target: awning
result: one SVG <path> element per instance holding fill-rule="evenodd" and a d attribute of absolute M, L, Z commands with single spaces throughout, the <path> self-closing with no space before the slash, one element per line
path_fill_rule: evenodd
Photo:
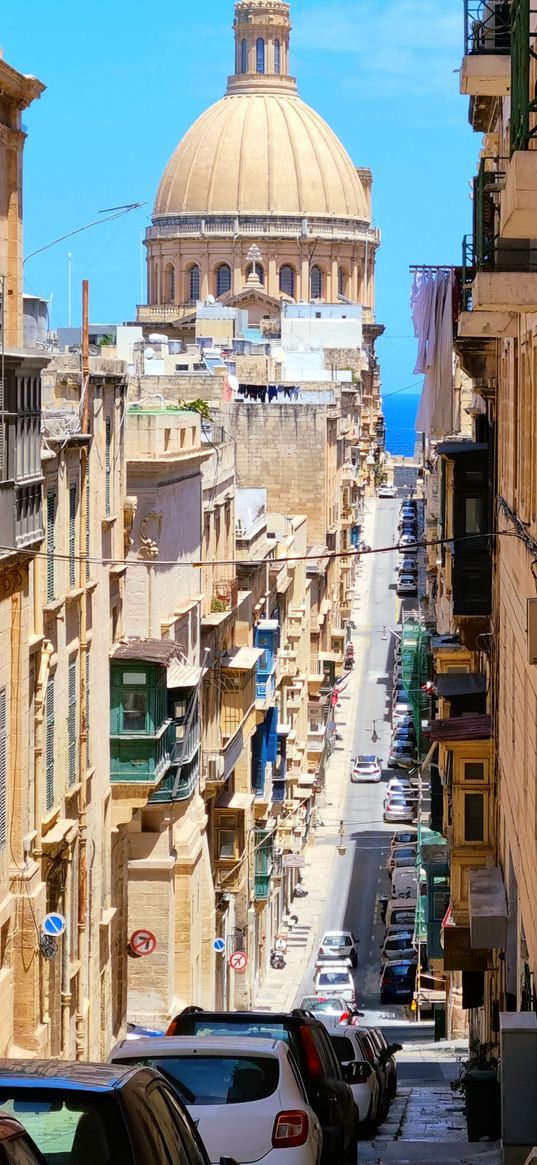
<path fill-rule="evenodd" d="M 279 630 L 279 624 L 278 620 L 274 619 L 265 619 L 258 621 L 256 629 L 260 631 L 268 631 L 275 632 Z"/>
<path fill-rule="evenodd" d="M 480 673 L 453 673 L 438 675 L 436 680 L 437 696 L 448 699 L 459 696 L 470 695 L 480 695 L 486 693 L 486 677 Z"/>
<path fill-rule="evenodd" d="M 441 442 L 437 446 L 437 453 L 451 458 L 462 455 L 479 453 L 488 451 L 489 446 L 485 443 L 477 443 L 470 440 L 458 440 L 454 439 Z"/>
<path fill-rule="evenodd" d="M 482 715 L 455 717 L 448 719 L 440 719 L 431 721 L 430 728 L 430 736 L 432 741 L 442 742 L 480 740 L 490 739 L 492 734 L 492 723 L 491 716 L 487 714 Z"/>
<path fill-rule="evenodd" d="M 256 667 L 258 660 L 262 657 L 264 653 L 263 649 L 240 647 L 232 655 L 228 654 L 222 658 L 221 665 L 224 669 L 248 671 L 252 670 Z"/>
<path fill-rule="evenodd" d="M 300 773 L 298 779 L 298 786 L 300 787 L 311 788 L 317 780 L 316 774 L 310 773 Z"/>
<path fill-rule="evenodd" d="M 245 812 L 251 808 L 255 800 L 255 795 L 246 793 L 234 793 L 230 791 L 222 794 L 218 799 L 216 806 L 217 809 L 225 808 Z"/>
<path fill-rule="evenodd" d="M 479 948 L 504 950 L 507 944 L 507 924 L 508 918 L 506 896 L 502 872 L 499 866 L 490 868 L 481 868 L 469 871 L 468 884 L 469 917 L 472 948 Z"/>
<path fill-rule="evenodd" d="M 201 667 L 193 665 L 177 660 L 173 660 L 170 664 L 167 671 L 167 689 L 184 688 L 192 688 L 197 687 L 201 679 L 202 673 Z"/>

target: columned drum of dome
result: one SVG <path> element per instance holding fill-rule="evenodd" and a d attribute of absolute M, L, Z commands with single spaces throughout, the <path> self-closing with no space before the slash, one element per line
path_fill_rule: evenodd
<path fill-rule="evenodd" d="M 248 252 L 254 243 L 259 248 L 263 295 L 277 304 L 283 299 L 337 301 L 338 297 L 362 303 L 366 312 L 373 314 L 374 262 L 380 235 L 371 225 L 371 173 L 355 166 L 341 142 L 320 115 L 302 101 L 290 69 L 290 4 L 280 0 L 239 0 L 235 5 L 235 72 L 229 77 L 225 97 L 205 111 L 185 134 L 166 167 L 155 200 L 152 221 L 146 236 L 148 256 L 148 307 L 140 308 L 139 319 L 158 319 L 158 305 L 170 304 L 170 268 L 174 271 L 173 304 L 178 320 L 192 303 L 195 290 L 202 299 L 212 294 L 229 302 L 241 294 L 244 303 Z M 260 312 L 263 305 L 251 283 L 249 287 Z"/>

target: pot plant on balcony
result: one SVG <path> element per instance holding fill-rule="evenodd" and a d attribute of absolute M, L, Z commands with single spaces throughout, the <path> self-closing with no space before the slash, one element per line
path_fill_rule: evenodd
<path fill-rule="evenodd" d="M 499 1140 L 501 1133 L 500 1102 L 500 1086 L 498 1078 L 498 1065 L 497 1046 L 491 1043 L 482 1043 L 478 1040 L 470 1041 L 468 1060 L 461 1062 L 458 1078 L 451 1085 L 453 1091 L 458 1091 L 464 1095 L 468 1137 L 469 1143 L 486 1139 L 492 1141 Z"/>

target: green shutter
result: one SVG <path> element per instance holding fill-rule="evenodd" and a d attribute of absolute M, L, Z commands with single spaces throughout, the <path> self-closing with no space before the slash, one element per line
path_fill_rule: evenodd
<path fill-rule="evenodd" d="M 0 849 L 5 847 L 7 839 L 7 790 L 6 727 L 6 688 L 0 689 Z"/>
<path fill-rule="evenodd" d="M 54 534 L 56 502 L 56 495 L 54 491 L 48 491 L 47 496 L 47 601 L 49 602 L 53 600 L 55 596 L 54 560 Z"/>
<path fill-rule="evenodd" d="M 77 668 L 76 659 L 69 661 L 68 674 L 68 781 L 70 787 L 76 782 L 77 774 Z"/>
<path fill-rule="evenodd" d="M 69 579 L 70 587 L 74 589 L 76 582 L 75 556 L 76 542 L 76 523 L 77 495 L 76 484 L 70 486 L 69 493 Z"/>
<path fill-rule="evenodd" d="M 46 759 L 46 779 L 45 802 L 46 812 L 50 811 L 54 805 L 54 729 L 55 725 L 54 720 L 54 679 L 52 678 L 47 682 L 45 707 L 46 737 L 45 753 Z"/>
<path fill-rule="evenodd" d="M 106 516 L 110 516 L 110 495 L 111 459 L 111 417 L 107 416 L 105 422 L 105 512 Z"/>

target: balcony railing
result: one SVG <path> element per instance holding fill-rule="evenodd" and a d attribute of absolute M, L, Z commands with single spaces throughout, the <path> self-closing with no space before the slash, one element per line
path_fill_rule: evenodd
<path fill-rule="evenodd" d="M 165 774 L 170 764 L 172 752 L 175 742 L 175 725 L 167 721 L 155 735 L 139 734 L 141 736 L 111 735 L 110 779 L 112 783 L 139 784 L 156 784 Z"/>
<path fill-rule="evenodd" d="M 537 136 L 537 94 L 530 90 L 537 60 L 537 34 L 535 30 L 535 12 L 530 7 L 530 0 L 512 0 L 511 9 L 511 27 L 512 31 L 510 141 L 511 152 L 528 149 L 530 141 Z"/>
<path fill-rule="evenodd" d="M 220 579 L 215 582 L 213 594 L 211 602 L 211 613 L 223 613 L 234 610 L 237 606 L 238 600 L 239 582 L 237 577 L 229 579 Z"/>
<path fill-rule="evenodd" d="M 174 803 L 189 800 L 198 786 L 200 776 L 199 753 L 189 765 L 182 766 L 180 770 L 173 767 L 166 775 L 160 785 L 150 796 L 150 802 L 161 803 Z"/>
<path fill-rule="evenodd" d="M 511 35 L 510 5 L 506 0 L 464 0 L 465 38 L 465 55 L 482 54 L 493 54 L 508 55 L 510 51 Z"/>
<path fill-rule="evenodd" d="M 275 674 L 273 670 L 269 673 L 258 672 L 256 680 L 256 700 L 265 704 L 269 704 L 273 699 L 275 692 Z"/>

